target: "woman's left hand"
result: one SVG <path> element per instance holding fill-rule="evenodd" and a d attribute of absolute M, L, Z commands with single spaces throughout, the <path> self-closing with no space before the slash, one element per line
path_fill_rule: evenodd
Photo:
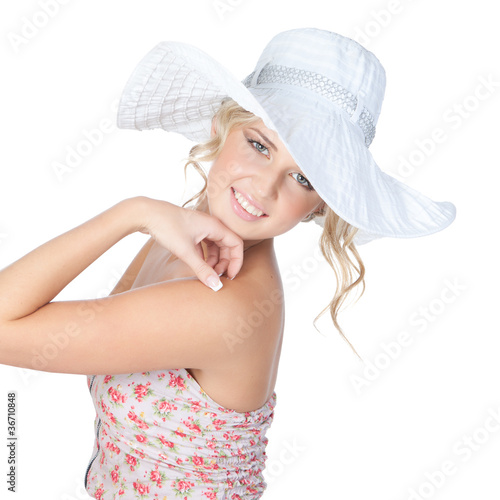
<path fill-rule="evenodd" d="M 226 272 L 229 278 L 234 278 L 241 269 L 243 262 L 243 242 L 240 237 L 229 229 L 215 217 L 199 211 L 183 208 L 165 201 L 143 197 L 139 197 L 135 200 L 142 202 L 140 232 L 151 235 L 159 244 L 166 248 L 189 266 L 200 280 L 204 284 L 216 291 L 223 287 L 218 276 Z M 202 240 L 207 245 L 207 260 L 205 261 L 201 244 Z"/>

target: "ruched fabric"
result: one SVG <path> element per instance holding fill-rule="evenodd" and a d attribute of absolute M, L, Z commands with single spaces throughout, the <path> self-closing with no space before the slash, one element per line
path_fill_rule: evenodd
<path fill-rule="evenodd" d="M 166 498 L 189 499 L 260 499 L 266 487 L 263 473 L 266 459 L 267 431 L 273 421 L 276 392 L 261 409 L 244 413 L 224 408 L 210 398 L 186 369 L 169 370 L 119 375 L 106 375 L 88 376 L 88 385 L 96 410 L 95 428 L 96 436 L 93 453 L 85 475 L 85 487 L 90 496 L 99 500 Z"/>

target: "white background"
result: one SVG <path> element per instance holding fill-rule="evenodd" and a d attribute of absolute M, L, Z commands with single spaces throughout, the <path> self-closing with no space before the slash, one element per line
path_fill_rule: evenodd
<path fill-rule="evenodd" d="M 334 329 L 327 314 L 318 323 L 322 336 L 311 324 L 334 292 L 334 274 L 315 253 L 320 228 L 304 224 L 276 241 L 287 291 L 287 326 L 277 387 L 278 402 L 268 444 L 267 500 L 318 498 L 350 500 L 388 500 L 498 498 L 500 491 L 500 423 L 493 423 L 491 415 L 500 413 L 498 346 L 498 142 L 500 102 L 499 33 L 491 1 L 371 0 L 326 2 L 322 0 L 221 0 L 218 10 L 212 1 L 195 0 L 184 2 L 112 0 L 53 3 L 50 16 L 43 15 L 42 0 L 3 2 L 0 8 L 1 32 L 0 267 L 4 267 L 47 240 L 83 222 L 126 196 L 145 195 L 179 203 L 183 198 L 183 162 L 191 143 L 158 130 L 140 133 L 112 128 L 70 172 L 58 177 L 53 167 L 106 119 L 114 120 L 113 106 L 135 64 L 160 40 L 179 40 L 199 46 L 227 66 L 241 80 L 251 72 L 263 47 L 277 32 L 298 27 L 321 27 L 359 40 L 379 57 L 387 72 L 387 92 L 372 151 L 382 169 L 434 199 L 454 202 L 458 217 L 449 229 L 429 237 L 406 240 L 380 240 L 359 248 L 366 267 L 366 293 L 340 316 L 341 326 L 368 364 L 360 363 Z M 92 451 L 94 412 L 84 376 L 53 374 L 0 366 L 0 497 L 45 500 L 83 499 L 83 476 Z M 139 234 L 124 239 L 60 293 L 60 300 L 97 297 L 107 294 L 147 237 Z M 6 433 L 7 391 L 18 391 L 18 482 L 16 495 L 6 493 Z M 411 343 L 397 350 L 393 343 L 405 332 Z M 442 129 L 441 144 L 430 144 L 434 129 Z M 412 171 L 401 170 L 403 159 L 414 161 Z M 418 142 L 428 144 L 426 153 L 418 153 Z M 438 474 L 446 461 L 453 472 Z M 385 354 L 383 344 L 393 348 L 392 358 Z M 366 381 L 357 391 L 354 376 Z M 494 82 L 489 92 L 481 81 Z"/>

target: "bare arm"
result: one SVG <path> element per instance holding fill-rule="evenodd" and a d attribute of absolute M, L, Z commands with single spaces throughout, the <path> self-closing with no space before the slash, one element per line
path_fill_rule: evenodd
<path fill-rule="evenodd" d="M 130 199 L 121 202 L 83 224 L 47 242 L 29 253 L 0 272 L 0 322 L 12 321 L 29 315 L 48 303 L 70 282 L 105 252 L 124 237 L 140 229 L 140 218 L 129 217 L 134 213 L 132 206 L 142 207 L 140 200 Z"/>
<path fill-rule="evenodd" d="M 196 273 L 217 273 L 207 264 L 229 270 L 228 275 L 237 273 L 242 263 L 242 242 L 216 220 L 205 214 L 196 214 L 160 201 L 140 197 L 123 201 L 85 223 L 42 245 L 0 272 L 0 363 L 23 367 L 68 373 L 119 373 L 159 369 L 165 367 L 202 367 L 221 360 L 228 354 L 224 333 L 235 329 L 240 315 L 245 315 L 246 301 L 238 300 L 235 294 L 220 292 L 216 294 L 196 279 L 175 280 L 121 293 L 98 300 L 50 302 L 62 289 L 96 259 L 123 237 L 137 230 L 151 234 L 159 243 L 167 247 L 167 240 L 172 240 L 171 251 L 187 262 Z M 194 244 L 206 238 L 217 242 L 217 248 L 222 248 L 220 259 L 212 244 L 206 264 L 200 256 L 201 246 Z M 185 212 L 190 224 L 182 219 Z M 228 281 L 233 288 L 239 285 Z"/>
<path fill-rule="evenodd" d="M 136 231 L 145 232 L 189 264 L 201 280 L 206 283 L 208 277 L 215 277 L 218 282 L 217 272 L 210 267 L 215 265 L 224 270 L 238 272 L 241 266 L 243 245 L 240 239 L 212 217 L 178 207 L 167 202 L 140 197 L 125 200 L 77 227 L 47 242 L 12 264 L 0 271 L 0 322 L 11 321 L 27 316 L 48 303 L 69 283 L 100 256 L 124 237 Z M 217 241 L 217 246 L 212 240 L 208 242 L 209 254 L 206 263 L 203 258 L 203 251 L 200 243 L 205 237 Z M 218 252 L 219 245 L 221 249 L 220 256 Z"/>

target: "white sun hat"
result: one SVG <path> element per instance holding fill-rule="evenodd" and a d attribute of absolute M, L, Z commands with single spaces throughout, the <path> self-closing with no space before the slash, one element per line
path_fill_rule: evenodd
<path fill-rule="evenodd" d="M 361 244 L 383 237 L 407 238 L 428 235 L 444 229 L 455 219 L 456 207 L 450 202 L 436 202 L 385 173 L 377 166 L 368 148 L 373 139 L 385 91 L 385 71 L 376 57 L 355 41 L 332 32 L 311 28 L 287 30 L 275 36 L 265 48 L 253 72 L 241 82 L 214 59 L 196 47 L 180 42 L 161 42 L 142 59 L 127 82 L 119 104 L 117 123 L 120 128 L 142 130 L 159 128 L 181 134 L 192 141 L 203 142 L 210 138 L 211 120 L 224 98 L 231 97 L 242 107 L 260 117 L 267 127 L 275 131 L 318 194 L 336 214 L 359 230 L 354 241 Z"/>

